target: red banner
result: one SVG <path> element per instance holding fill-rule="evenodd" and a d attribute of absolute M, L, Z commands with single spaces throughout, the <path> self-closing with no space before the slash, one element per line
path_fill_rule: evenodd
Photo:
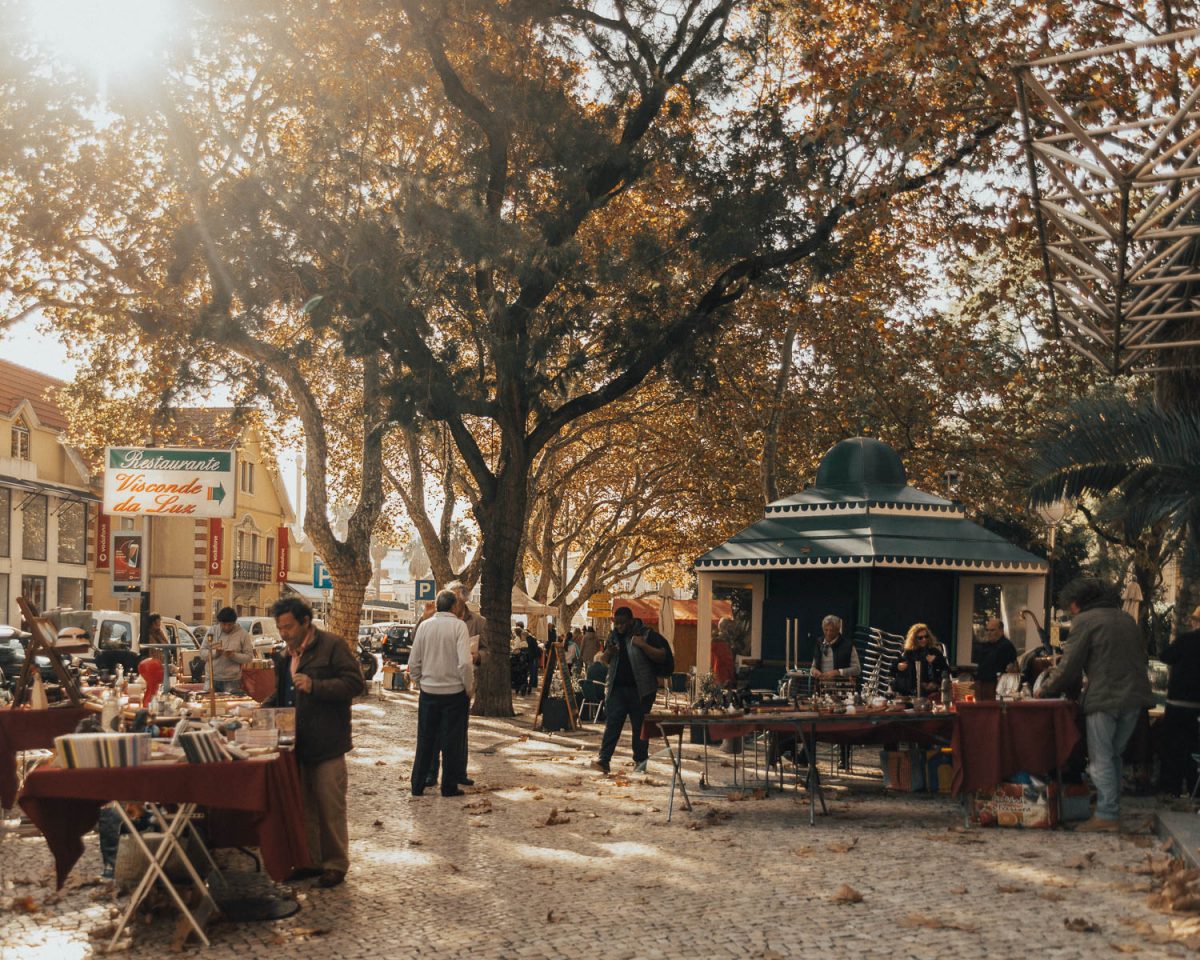
<path fill-rule="evenodd" d="M 111 564 L 111 516 L 102 512 L 98 514 L 96 548 L 96 569 L 109 569 Z"/>
<path fill-rule="evenodd" d="M 282 583 L 287 582 L 289 566 L 289 529 L 282 525 L 277 532 L 276 561 L 276 581 Z"/>
<path fill-rule="evenodd" d="M 208 522 L 208 548 L 207 573 L 211 576 L 220 576 L 222 572 L 224 546 L 223 541 L 223 521 L 218 518 L 210 518 Z"/>

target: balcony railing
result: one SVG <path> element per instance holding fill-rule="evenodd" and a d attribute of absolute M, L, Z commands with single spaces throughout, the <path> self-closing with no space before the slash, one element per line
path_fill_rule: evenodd
<path fill-rule="evenodd" d="M 233 567 L 233 579 L 238 581 L 262 583 L 269 582 L 271 578 L 272 564 L 242 560 L 235 560 Z"/>

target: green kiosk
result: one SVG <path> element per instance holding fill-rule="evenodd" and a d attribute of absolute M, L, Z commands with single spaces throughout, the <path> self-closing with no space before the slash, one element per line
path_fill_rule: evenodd
<path fill-rule="evenodd" d="M 783 668 L 810 660 L 825 614 L 841 616 L 846 634 L 864 626 L 903 635 L 914 622 L 926 622 L 945 645 L 952 665 L 969 665 L 978 626 L 985 615 L 998 612 L 1019 652 L 1038 642 L 1034 626 L 1020 616 L 1021 609 L 1043 610 L 1047 562 L 967 519 L 962 505 L 910 487 L 902 461 L 890 446 L 874 438 L 857 437 L 838 442 L 822 459 L 813 486 L 767 505 L 763 518 L 701 556 L 695 563 L 699 586 L 697 665 L 711 663 L 712 599 L 738 596 L 734 607 L 749 615 L 750 651 L 766 667 Z"/>

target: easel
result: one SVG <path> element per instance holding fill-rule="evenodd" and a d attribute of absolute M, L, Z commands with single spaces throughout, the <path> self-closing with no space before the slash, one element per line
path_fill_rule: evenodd
<path fill-rule="evenodd" d="M 548 698 L 552 699 L 550 692 L 552 684 L 557 675 L 563 689 L 563 699 L 566 705 L 569 725 L 568 730 L 573 731 L 579 729 L 578 708 L 574 699 L 574 691 L 567 673 L 564 658 L 564 643 L 556 642 L 549 645 L 547 665 L 535 714 L 534 729 L 540 729 L 543 721 L 543 707 Z"/>
<path fill-rule="evenodd" d="M 22 669 L 13 689 L 13 702 L 17 707 L 21 704 L 37 670 L 36 656 L 41 655 L 47 657 L 69 701 L 76 707 L 82 706 L 82 699 L 76 680 L 67 669 L 55 644 L 56 636 L 54 625 L 49 619 L 39 616 L 25 596 L 18 596 L 17 603 L 32 635 Z"/>

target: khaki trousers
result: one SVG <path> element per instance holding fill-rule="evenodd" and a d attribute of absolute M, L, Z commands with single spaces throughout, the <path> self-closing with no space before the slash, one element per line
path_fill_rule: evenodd
<path fill-rule="evenodd" d="M 349 844 L 347 814 L 347 773 L 345 755 L 316 764 L 299 764 L 307 837 L 311 864 L 327 870 L 347 871 L 349 865 L 348 850 Z"/>

